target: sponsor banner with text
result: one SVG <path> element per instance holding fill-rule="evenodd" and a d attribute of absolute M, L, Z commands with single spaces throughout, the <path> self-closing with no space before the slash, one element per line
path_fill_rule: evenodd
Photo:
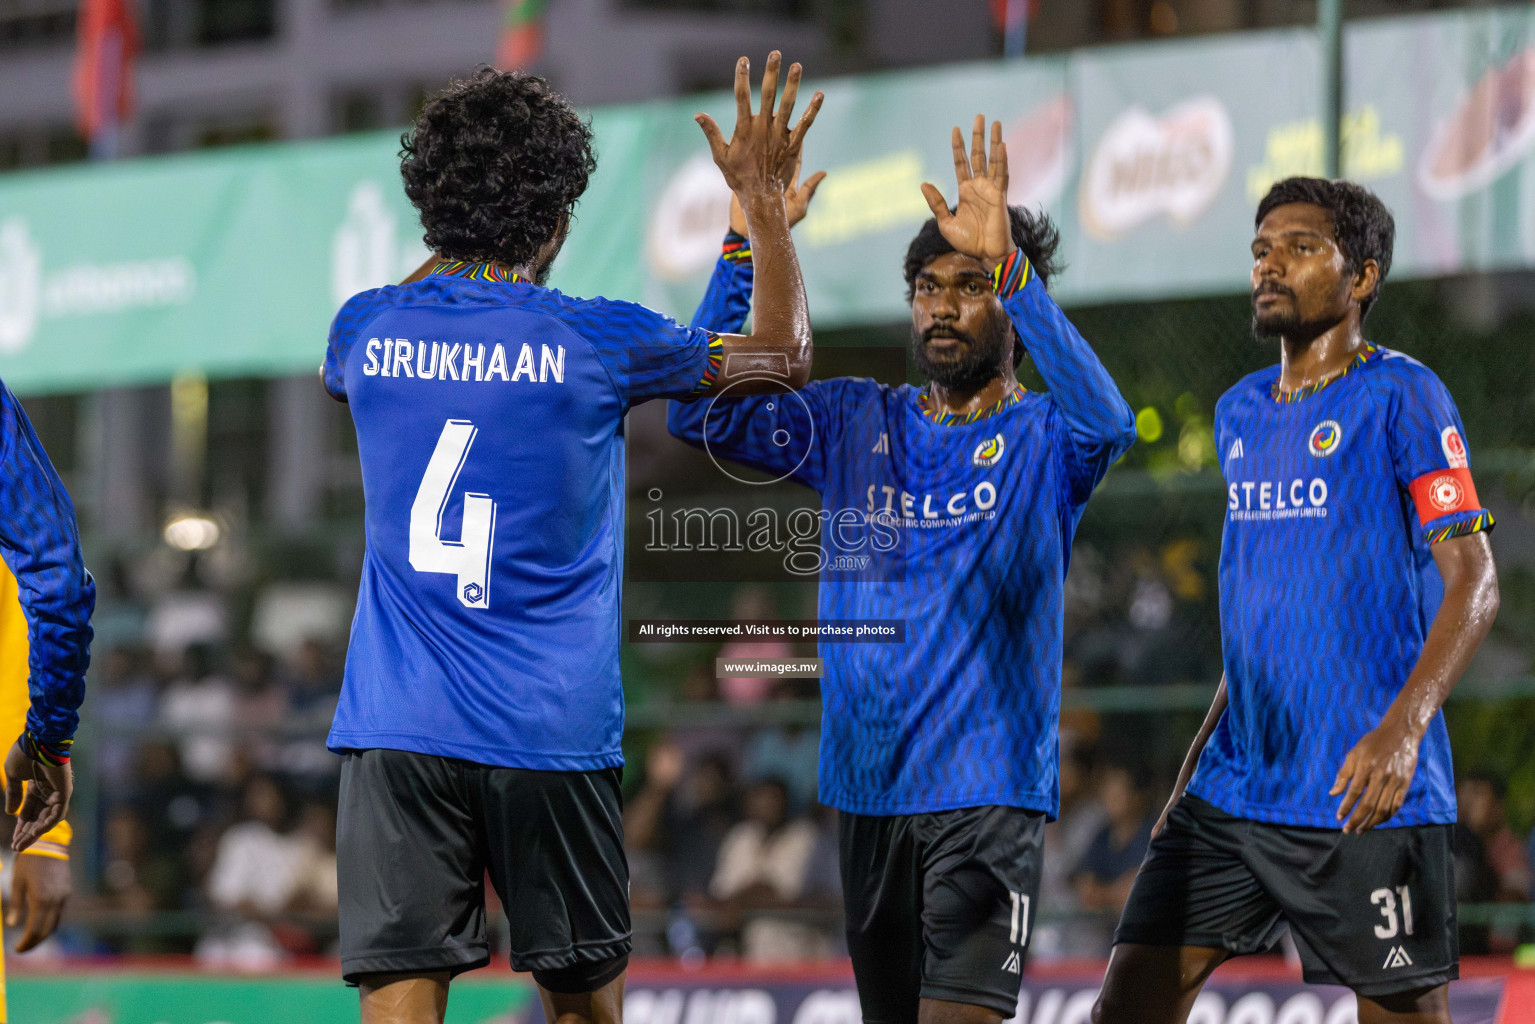
<path fill-rule="evenodd" d="M 928 212 L 918 186 L 928 180 L 955 194 L 947 131 L 983 111 L 1002 122 L 1011 160 L 1010 200 L 1048 212 L 1060 226 L 1066 270 L 1050 286 L 1064 304 L 1245 291 L 1254 206 L 1273 180 L 1321 171 L 1320 56 L 1313 32 L 1286 30 L 1084 50 L 1068 55 L 820 81 L 828 99 L 806 147 L 805 168 L 830 172 L 796 238 L 818 327 L 901 322 L 908 316 L 901 259 Z M 0 176 L 0 378 L 25 393 L 161 381 L 186 370 L 224 377 L 308 373 L 322 362 L 329 319 L 349 294 L 400 279 L 426 257 L 420 228 L 398 179 L 397 131 Z M 1343 172 L 1380 193 L 1398 218 L 1395 278 L 1535 266 L 1535 8 L 1513 6 L 1363 22 L 1347 27 Z M 691 116 L 701 107 L 728 125 L 732 99 L 715 95 L 594 111 L 599 164 L 552 282 L 571 293 L 637 300 L 687 320 L 703 290 L 726 228 L 729 195 Z"/>

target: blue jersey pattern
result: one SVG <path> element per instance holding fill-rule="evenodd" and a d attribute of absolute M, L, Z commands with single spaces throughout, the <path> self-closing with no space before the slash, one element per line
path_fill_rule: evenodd
<path fill-rule="evenodd" d="M 832 535 L 871 519 L 883 522 L 895 541 L 890 555 L 859 577 L 822 575 L 818 613 L 825 619 L 905 619 L 904 644 L 822 643 L 824 708 L 819 775 L 821 801 L 845 811 L 873 815 L 910 814 L 973 806 L 1004 805 L 1057 813 L 1058 719 L 1063 619 L 1063 584 L 1072 538 L 1090 492 L 1135 436 L 1131 412 L 1103 366 L 1036 280 L 1032 280 L 1003 304 L 1051 389 L 1050 395 L 1028 393 L 992 416 L 964 425 L 939 425 L 924 415 L 917 390 L 844 377 L 812 382 L 793 399 L 776 396 L 671 406 L 671 433 L 724 457 L 776 474 L 787 474 L 817 491 L 827 514 L 821 549 L 829 558 L 845 548 Z M 745 309 L 750 289 L 750 268 L 721 262 L 697 321 L 717 330 L 733 329 Z M 779 441 L 814 434 L 808 449 Z"/>
<path fill-rule="evenodd" d="M 26 727 L 36 742 L 66 750 L 78 726 L 78 709 L 83 700 L 92 629 L 90 622 L 96 595 L 94 582 L 84 565 L 73 504 L 16 397 L 0 382 L 0 555 L 16 578 L 28 627 L 30 708 Z"/>
<path fill-rule="evenodd" d="M 619 662 L 619 608 L 624 522 L 623 418 L 630 406 L 650 398 L 685 396 L 710 375 L 710 332 L 685 328 L 642 306 L 600 299 L 582 300 L 524 282 L 491 281 L 434 273 L 420 282 L 362 293 L 347 302 L 335 318 L 322 375 L 330 393 L 349 403 L 357 432 L 366 501 L 366 553 L 341 698 L 328 744 L 334 750 L 385 747 L 539 770 L 588 770 L 619 765 L 623 712 Z"/>
<path fill-rule="evenodd" d="M 1417 661 L 1444 589 L 1430 551 L 1431 542 L 1492 526 L 1469 485 L 1463 426 L 1449 394 L 1435 374 L 1411 357 L 1372 347 L 1349 372 L 1323 389 L 1288 403 L 1275 401 L 1276 366 L 1243 378 L 1217 405 L 1215 430 L 1229 498 L 1219 573 L 1223 650 L 1229 706 L 1204 750 L 1189 790 L 1234 815 L 1280 825 L 1337 828 L 1337 798 L 1327 795 L 1349 749 L 1380 721 Z M 1456 821 L 1451 755 L 1442 714 L 1422 739 L 1417 771 L 1403 806 L 1387 827 Z M 1437 483 L 1426 503 L 1414 505 L 1412 489 Z"/>

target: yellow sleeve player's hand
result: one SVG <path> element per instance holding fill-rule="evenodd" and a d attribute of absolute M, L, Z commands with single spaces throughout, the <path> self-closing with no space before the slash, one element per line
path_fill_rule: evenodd
<path fill-rule="evenodd" d="M 12 928 L 24 924 L 24 931 L 14 948 L 17 953 L 27 952 L 53 934 L 60 922 L 65 905 L 72 894 L 72 878 L 68 858 L 36 853 L 35 847 L 15 858 L 11 899 L 5 915 L 5 923 Z"/>

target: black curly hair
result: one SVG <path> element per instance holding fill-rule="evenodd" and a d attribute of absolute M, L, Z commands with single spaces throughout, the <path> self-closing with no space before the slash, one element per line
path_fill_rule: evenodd
<path fill-rule="evenodd" d="M 401 170 L 407 196 L 419 212 L 428 248 L 447 259 L 528 266 L 567 229 L 571 210 L 586 188 L 596 167 L 590 126 L 540 77 L 482 67 L 427 102 L 412 128 L 401 137 Z"/>
<path fill-rule="evenodd" d="M 1037 213 L 1020 206 L 1009 207 L 1013 242 L 1024 252 L 1042 285 L 1048 285 L 1049 279 L 1063 268 L 1057 259 L 1060 237 L 1058 230 L 1048 216 L 1041 212 Z M 909 303 L 914 298 L 916 277 L 925 266 L 933 260 L 955 250 L 939 231 L 936 219 L 928 219 L 908 247 L 903 269 L 907 289 L 906 298 Z"/>
<path fill-rule="evenodd" d="M 1377 298 L 1391 266 L 1395 231 L 1394 219 L 1389 209 L 1373 192 L 1353 182 L 1305 177 L 1290 177 L 1275 183 L 1259 203 L 1255 218 L 1255 228 L 1261 225 L 1265 217 L 1276 207 L 1292 203 L 1308 203 L 1322 208 L 1329 214 L 1338 246 L 1348 264 L 1350 273 L 1358 273 L 1365 260 L 1374 259 L 1379 267 L 1375 290 L 1361 302 L 1361 319 L 1367 315 Z"/>

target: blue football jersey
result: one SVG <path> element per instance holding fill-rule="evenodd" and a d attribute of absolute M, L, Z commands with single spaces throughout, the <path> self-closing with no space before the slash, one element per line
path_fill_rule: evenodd
<path fill-rule="evenodd" d="M 90 622 L 96 599 L 95 583 L 84 565 L 73 503 L 17 398 L 0 381 L 0 557 L 16 579 L 20 608 L 26 622 L 28 681 L 31 703 L 25 725 L 32 738 L 60 757 L 66 757 L 78 725 L 93 632 Z M 0 743 L 12 743 L 14 736 L 3 736 Z M 0 620 L 12 610 L 0 609 Z"/>
<path fill-rule="evenodd" d="M 1444 589 L 1430 550 L 1432 543 L 1493 527 L 1492 517 L 1480 505 L 1470 476 L 1463 424 L 1438 376 L 1409 356 L 1369 345 L 1345 372 L 1321 387 L 1288 394 L 1277 391 L 1277 366 L 1247 376 L 1217 404 L 1215 432 L 1228 494 L 1219 576 L 1223 655 L 1230 704 L 1205 748 L 1188 789 L 1233 815 L 1276 824 L 1336 828 L 1339 798 L 1327 795 L 1349 749 L 1379 723 L 1417 661 Z M 1450 748 L 1443 717 L 1438 715 L 1422 739 L 1416 775 L 1401 809 L 1385 826 L 1455 822 L 1456 810 Z"/>
<path fill-rule="evenodd" d="M 992 409 L 957 422 L 933 418 L 919 389 L 848 378 L 814 381 L 797 394 L 672 405 L 668 419 L 673 434 L 718 456 L 799 481 L 819 493 L 823 512 L 819 614 L 824 619 L 904 619 L 905 643 L 821 643 L 823 715 L 819 778 L 821 801 L 842 810 L 867 815 L 905 814 L 1001 804 L 1056 814 L 1064 578 L 1075 528 L 1092 489 L 1134 438 L 1133 416 L 1110 376 L 1023 262 L 1025 282 L 1016 292 L 1003 286 L 1004 306 L 1052 391 L 1047 395 L 1017 390 Z M 749 304 L 751 267 L 727 260 L 720 262 L 696 321 L 717 330 L 736 329 Z"/>
<path fill-rule="evenodd" d="M 514 279 L 489 281 L 486 266 L 452 264 L 416 283 L 362 293 L 347 302 L 334 321 L 323 376 L 330 394 L 349 403 L 357 434 L 366 502 L 366 550 L 342 693 L 328 744 L 334 750 L 385 747 L 455 757 L 491 765 L 548 770 L 589 770 L 622 764 L 619 610 L 625 498 L 623 424 L 629 406 L 652 398 L 684 396 L 711 381 L 721 348 L 717 335 L 680 326 L 643 306 L 600 299 L 582 300 Z"/>

